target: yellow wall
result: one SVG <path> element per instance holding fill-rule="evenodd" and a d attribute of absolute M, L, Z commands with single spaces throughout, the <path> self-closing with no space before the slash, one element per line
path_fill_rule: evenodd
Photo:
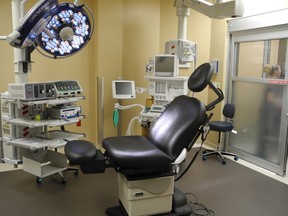
<path fill-rule="evenodd" d="M 0 92 L 6 91 L 8 82 L 14 82 L 14 74 L 12 73 L 13 69 L 13 62 L 12 64 L 13 58 L 13 50 L 9 44 L 5 41 L 0 40 Z M 6 35 L 11 32 L 12 28 L 12 24 L 11 15 L 10 10 L 11 12 L 11 3 L 8 1 L 0 1 L 0 11 L 1 9 L 0 17 L 2 21 L 1 22 L 1 26 L 0 35 L 2 36 Z"/>
<path fill-rule="evenodd" d="M 116 0 L 99 0 L 94 2 L 98 5 L 98 9 L 96 13 L 98 39 L 96 43 L 94 48 L 98 53 L 98 61 L 95 72 L 97 76 L 104 78 L 104 117 L 105 121 L 104 128 L 104 136 L 109 136 L 116 135 L 116 130 L 112 124 L 112 120 L 113 104 L 111 99 L 112 97 L 111 83 L 113 79 L 117 79 L 117 77 L 122 76 L 123 60 L 123 19 L 123 5 L 122 1 Z M 97 111 L 97 106 L 93 107 L 95 113 Z M 92 124 L 96 125 L 97 119 L 94 120 Z M 96 98 L 97 92 L 98 91 L 94 91 L 93 93 Z M 95 127 L 95 133 L 97 132 Z M 93 84 L 96 85 L 96 82 Z"/>
<path fill-rule="evenodd" d="M 129 0 L 124 0 L 123 17 L 124 40 L 123 45 L 123 79 L 128 79 L 135 80 L 136 86 L 143 87 L 147 87 L 148 82 L 142 78 L 147 75 L 145 72 L 145 66 L 148 62 L 149 58 L 156 54 L 165 53 L 165 42 L 172 40 L 177 39 L 178 23 L 178 18 L 176 15 L 176 9 L 174 6 L 174 0 L 162 0 L 158 1 L 152 0 L 141 1 Z M 188 19 L 188 24 L 187 39 L 196 42 L 199 50 L 198 53 L 197 66 L 205 62 L 209 61 L 211 25 L 211 19 L 191 9 Z M 139 113 L 139 107 L 128 111 L 122 111 L 123 126 L 122 124 L 123 134 L 126 130 L 130 119 Z M 125 104 L 138 103 L 145 105 L 145 100 L 149 96 L 146 94 L 138 94 L 136 100 L 122 102 Z M 197 97 L 201 99 L 203 102 L 207 102 L 208 90 L 197 94 Z M 190 76 L 193 70 L 193 63 L 190 69 L 181 69 L 180 75 Z M 135 124 L 136 133 L 140 134 L 141 132 L 139 125 Z"/>
<path fill-rule="evenodd" d="M 227 74 L 226 68 L 227 63 L 227 59 L 228 43 L 227 37 L 228 37 L 226 20 L 220 20 L 212 19 L 210 39 L 211 40 L 210 49 L 210 60 L 218 60 L 219 62 L 218 74 L 213 74 L 211 81 L 219 84 L 218 88 L 222 90 L 224 94 L 224 100 L 220 104 L 216 105 L 214 109 L 212 110 L 213 114 L 212 120 L 220 120 L 222 117 L 222 110 L 224 103 L 227 98 L 225 94 Z M 215 144 L 217 143 L 218 135 L 217 133 L 211 131 L 207 139 L 208 142 Z M 216 99 L 215 93 L 211 90 L 209 90 L 208 95 L 208 103 Z"/>
<path fill-rule="evenodd" d="M 69 130 L 86 133 L 86 139 L 96 143 L 97 139 L 97 100 L 97 77 L 104 77 L 104 83 L 105 96 L 104 105 L 104 137 L 117 135 L 117 131 L 112 124 L 112 117 L 113 107 L 116 100 L 112 100 L 111 85 L 111 80 L 119 78 L 135 80 L 136 86 L 143 87 L 147 87 L 147 81 L 144 80 L 145 72 L 145 64 L 147 64 L 150 56 L 164 52 L 165 41 L 177 39 L 178 20 L 174 6 L 174 0 L 85 0 L 85 3 L 93 10 L 95 18 L 95 31 L 91 41 L 82 51 L 71 57 L 59 60 L 50 59 L 43 56 L 36 51 L 32 52 L 32 59 L 35 63 L 32 66 L 32 71 L 29 75 L 29 82 L 38 82 L 51 80 L 72 79 L 79 80 L 87 98 L 79 103 L 82 107 L 86 118 L 82 122 L 82 127 L 71 126 L 67 127 Z M 211 29 L 211 19 L 191 9 L 188 21 L 188 32 L 187 39 L 198 43 L 198 51 L 197 66 L 210 60 L 210 53 L 211 45 L 210 41 Z M 0 91 L 3 92 L 7 90 L 7 83 L 14 82 L 13 65 L 13 50 L 6 41 L 0 41 Z M 1 30 L 0 35 L 7 35 L 12 31 L 11 16 L 11 1 L 0 1 L 0 10 Z M 141 111 L 136 108 L 128 111 L 123 111 L 123 131 L 124 133 L 131 118 Z M 123 102 L 124 104 L 139 103 L 144 105 L 147 94 L 138 95 L 136 100 Z M 208 100 L 208 91 L 205 91 L 196 95 L 205 102 Z M 189 76 L 192 73 L 193 67 L 189 69 L 182 69 L 180 74 Z M 29 8 L 37 2 L 37 0 L 30 0 L 26 7 Z M 66 2 L 69 0 L 62 0 L 59 2 Z"/>
<path fill-rule="evenodd" d="M 160 1 L 150 0 L 143 1 L 125 0 L 123 2 L 124 7 L 123 8 L 123 68 L 122 79 L 135 80 L 136 87 L 148 87 L 148 82 L 143 77 L 147 75 L 145 71 L 145 65 L 148 63 L 149 57 L 159 52 L 160 16 L 159 14 L 160 10 Z M 122 134 L 125 134 L 129 121 L 141 111 L 141 108 L 131 108 L 133 109 L 126 110 L 122 112 L 122 118 L 123 122 L 122 127 Z M 123 105 L 132 104 L 136 104 L 134 103 L 145 105 L 145 101 L 148 96 L 147 94 L 137 94 L 136 99 L 132 100 L 123 101 Z M 134 124 L 136 133 L 140 134 L 141 132 L 139 124 Z"/>

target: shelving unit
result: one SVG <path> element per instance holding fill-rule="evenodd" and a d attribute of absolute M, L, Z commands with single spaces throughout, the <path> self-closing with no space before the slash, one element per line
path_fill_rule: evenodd
<path fill-rule="evenodd" d="M 73 109 L 77 101 L 85 99 L 83 96 L 77 97 L 71 97 L 43 100 L 39 100 L 27 101 L 13 98 L 9 98 L 9 93 L 3 93 L 1 96 L 1 114 L 2 142 L 3 150 L 2 161 L 16 165 L 23 164 L 23 170 L 36 176 L 38 183 L 42 182 L 42 178 L 57 173 L 59 173 L 62 178 L 62 183 L 66 182 L 61 172 L 67 169 L 67 160 L 64 154 L 57 152 L 57 148 L 64 147 L 67 141 L 80 139 L 86 135 L 79 133 L 74 133 L 62 130 L 63 126 L 71 124 L 75 124 L 84 119 L 84 116 L 79 114 L 77 117 L 65 118 L 51 118 L 45 113 L 46 109 L 55 106 L 62 108 L 68 107 Z M 60 127 L 60 130 L 52 130 L 53 127 Z"/>

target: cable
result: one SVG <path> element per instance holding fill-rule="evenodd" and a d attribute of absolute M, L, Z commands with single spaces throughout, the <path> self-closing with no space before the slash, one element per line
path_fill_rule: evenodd
<path fill-rule="evenodd" d="M 130 136 L 135 135 L 135 134 L 133 126 L 135 121 L 140 119 L 138 118 L 140 117 L 137 116 L 133 117 L 130 121 L 126 132 L 126 136 Z"/>
<path fill-rule="evenodd" d="M 200 146 L 198 150 L 195 154 L 191 161 L 184 171 L 175 179 L 175 182 L 181 179 L 189 169 L 194 162 L 202 148 L 202 146 L 204 142 L 205 141 L 202 141 Z"/>
<path fill-rule="evenodd" d="M 192 140 L 188 148 L 189 151 L 192 147 L 192 146 L 201 134 L 201 144 L 198 150 L 195 154 L 191 161 L 184 171 L 175 179 L 175 182 L 182 178 L 184 175 L 189 169 L 194 162 L 202 148 L 203 144 L 207 137 L 209 132 L 210 132 L 210 128 L 208 124 L 213 115 L 213 113 L 210 113 L 206 120 L 206 124 L 201 126 L 201 127 L 196 135 Z"/>
<path fill-rule="evenodd" d="M 214 216 L 214 211 L 210 209 L 207 208 L 204 204 L 198 203 L 198 200 L 196 195 L 192 193 L 186 193 L 185 195 L 189 204 L 190 204 L 192 208 L 192 213 L 194 213 L 190 215 L 197 216 Z M 195 202 L 194 202 L 190 200 L 189 199 L 189 195 L 193 197 L 195 200 Z"/>

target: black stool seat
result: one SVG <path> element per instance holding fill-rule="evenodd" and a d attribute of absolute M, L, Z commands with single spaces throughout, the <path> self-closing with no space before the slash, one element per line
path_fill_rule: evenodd
<path fill-rule="evenodd" d="M 143 169 L 148 168 L 163 167 L 171 164 L 174 160 L 156 146 L 149 141 L 146 137 L 140 136 L 120 136 L 116 137 L 110 137 L 103 140 L 102 144 L 106 151 L 106 154 L 108 154 L 110 159 L 116 163 L 117 165 L 126 169 Z"/>
<path fill-rule="evenodd" d="M 217 121 L 213 121 L 209 123 L 210 129 L 210 130 L 215 131 L 227 132 L 232 130 L 234 128 L 233 124 L 229 123 L 231 122 Z"/>
<path fill-rule="evenodd" d="M 97 150 L 95 146 L 91 142 L 83 140 L 73 140 L 75 141 L 70 141 L 66 144 L 64 149 L 66 157 L 67 157 L 71 164 L 75 164 L 79 165 L 84 163 L 92 161 L 96 158 L 97 154 Z"/>

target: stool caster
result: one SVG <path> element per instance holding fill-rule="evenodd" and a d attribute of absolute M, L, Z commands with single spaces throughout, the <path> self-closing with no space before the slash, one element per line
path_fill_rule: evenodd
<path fill-rule="evenodd" d="M 68 181 L 64 178 L 62 178 L 61 182 L 62 184 L 66 184 L 67 182 Z"/>
<path fill-rule="evenodd" d="M 36 180 L 37 184 L 41 184 L 43 182 L 43 178 L 37 177 Z"/>

